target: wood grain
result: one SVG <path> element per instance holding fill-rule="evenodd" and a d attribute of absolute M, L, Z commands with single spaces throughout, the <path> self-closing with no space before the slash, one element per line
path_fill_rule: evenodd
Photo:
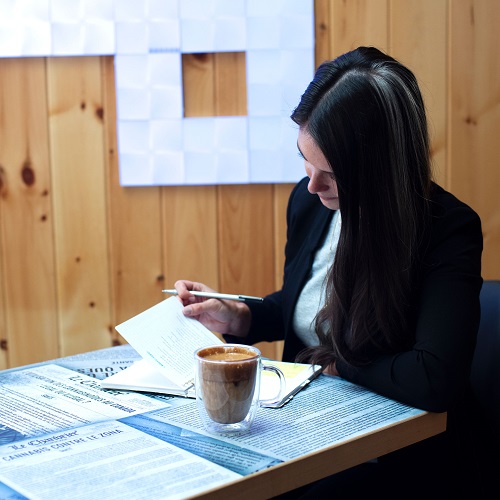
<path fill-rule="evenodd" d="M 292 184 L 144 187 L 120 187 L 116 130 L 116 100 L 113 57 L 0 59 L 0 369 L 109 346 L 122 341 L 113 326 L 164 299 L 161 289 L 181 278 L 196 279 L 222 291 L 264 295 L 281 287 L 286 229 L 285 212 Z M 483 278 L 500 280 L 500 200 L 496 192 L 500 179 L 497 145 L 500 126 L 500 59 L 495 56 L 500 45 L 500 34 L 495 22 L 500 16 L 500 3 L 495 0 L 315 0 L 316 64 L 362 44 L 375 45 L 390 52 L 413 70 L 422 87 L 431 123 L 433 156 L 437 180 L 477 210 L 482 219 L 484 235 Z M 242 116 L 246 115 L 245 53 L 183 54 L 184 116 Z M 280 357 L 282 344 L 260 345 L 266 356 Z"/>
<path fill-rule="evenodd" d="M 331 12 L 332 4 L 330 0 L 316 0 L 314 5 L 315 27 L 315 63 L 316 67 L 325 61 L 332 58 L 331 49 L 333 32 L 331 22 Z"/>
<path fill-rule="evenodd" d="M 12 59 L 0 59 L 0 212 L 2 236 L 0 254 L 1 260 L 3 304 L 1 325 L 4 329 L 1 363 L 3 367 L 56 358 L 59 354 L 58 306 L 56 296 L 54 226 L 52 203 L 54 194 L 51 185 L 48 131 L 45 60 L 31 58 L 26 60 Z"/>
<path fill-rule="evenodd" d="M 392 0 L 390 12 L 390 54 L 412 69 L 418 80 L 427 110 L 431 140 L 433 171 L 436 181 L 444 187 L 449 189 L 449 174 L 446 161 L 447 142 L 447 101 L 448 69 L 447 65 L 448 53 L 448 45 L 447 40 L 448 30 L 447 23 L 448 17 L 447 0 Z"/>
<path fill-rule="evenodd" d="M 162 187 L 162 213 L 163 259 L 167 287 L 172 287 L 177 279 L 187 279 L 203 282 L 215 289 L 219 288 L 218 248 L 217 233 L 217 186 L 178 186 L 178 187 Z M 183 87 L 185 91 L 184 113 L 186 118 L 208 116 L 215 116 L 215 54 L 184 54 L 183 59 Z"/>
<path fill-rule="evenodd" d="M 478 1 L 466 0 L 462 2 L 450 2 L 450 49 L 449 128 L 450 146 L 449 151 L 450 189 L 458 196 L 478 211 L 483 223 L 484 246 L 483 259 L 483 276 L 489 279 L 498 279 L 500 275 L 500 205 L 498 191 L 500 184 L 500 162 L 498 152 L 498 140 L 500 135 L 500 59 L 497 54 L 500 43 L 500 33 L 497 22 L 500 17 L 500 3 L 493 1 Z"/>
<path fill-rule="evenodd" d="M 330 49 L 332 58 L 363 45 L 375 46 L 382 50 L 388 50 L 388 35 L 389 13 L 388 0 L 332 0 L 333 7 L 330 11 L 331 41 Z"/>
<path fill-rule="evenodd" d="M 106 179 L 107 223 L 107 239 L 109 247 L 110 283 L 110 295 L 112 306 L 110 329 L 110 344 L 123 343 L 123 340 L 113 327 L 164 299 L 161 291 L 165 283 L 165 273 L 162 256 L 163 243 L 161 201 L 161 187 L 145 187 L 133 188 L 120 186 L 119 179 L 118 152 L 116 132 L 116 104 L 114 61 L 112 57 L 103 57 L 102 62 L 104 101 L 105 153 L 104 159 Z"/>
<path fill-rule="evenodd" d="M 48 102 L 49 106 L 49 141 L 51 153 L 51 173 L 53 186 L 54 232 L 58 302 L 59 306 L 60 354 L 64 356 L 88 350 L 89 344 L 98 348 L 110 346 L 109 331 L 111 323 L 111 304 L 109 290 L 110 273 L 107 238 L 107 212 L 104 161 L 105 157 L 102 88 L 100 59 L 96 57 L 62 58 L 47 59 Z"/>

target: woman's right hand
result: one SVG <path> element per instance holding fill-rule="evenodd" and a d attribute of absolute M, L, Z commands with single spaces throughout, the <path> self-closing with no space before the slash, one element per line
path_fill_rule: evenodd
<path fill-rule="evenodd" d="M 190 291 L 197 291 L 214 292 L 214 290 L 202 283 L 185 280 L 178 280 L 174 285 L 180 299 L 184 306 L 183 313 L 186 317 L 191 317 L 196 319 L 211 331 L 221 334 L 229 334 L 240 337 L 245 337 L 249 331 L 251 319 L 251 311 L 245 303 L 236 301 L 200 297 L 190 294 Z"/>

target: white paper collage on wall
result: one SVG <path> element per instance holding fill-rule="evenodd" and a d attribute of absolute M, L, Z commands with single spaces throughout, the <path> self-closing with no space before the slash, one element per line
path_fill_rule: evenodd
<path fill-rule="evenodd" d="M 313 0 L 0 0 L 0 57 L 115 55 L 120 181 L 123 186 L 269 183 L 296 182 L 304 175 L 303 163 L 296 151 L 297 128 L 289 117 L 311 79 L 314 71 L 314 31 Z M 247 116 L 183 118 L 182 53 L 246 52 Z"/>

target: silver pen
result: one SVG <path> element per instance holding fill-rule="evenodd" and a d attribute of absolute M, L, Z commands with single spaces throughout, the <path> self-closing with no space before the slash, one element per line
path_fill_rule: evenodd
<path fill-rule="evenodd" d="M 232 300 L 244 302 L 255 302 L 260 303 L 264 301 L 264 299 L 260 297 L 243 295 L 229 294 L 212 292 L 194 291 L 189 291 L 192 295 L 201 297 L 210 298 L 214 298 L 224 300 Z M 161 291 L 164 293 L 168 293 L 173 295 L 177 295 L 179 293 L 174 289 L 167 289 Z"/>

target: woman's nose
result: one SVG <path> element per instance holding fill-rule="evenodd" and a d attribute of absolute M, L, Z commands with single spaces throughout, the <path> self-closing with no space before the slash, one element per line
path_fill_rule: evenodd
<path fill-rule="evenodd" d="M 312 194 L 313 194 L 324 191 L 324 190 L 328 189 L 328 186 L 321 180 L 321 176 L 318 175 L 313 172 L 312 172 L 309 179 L 308 187 L 308 191 Z"/>

